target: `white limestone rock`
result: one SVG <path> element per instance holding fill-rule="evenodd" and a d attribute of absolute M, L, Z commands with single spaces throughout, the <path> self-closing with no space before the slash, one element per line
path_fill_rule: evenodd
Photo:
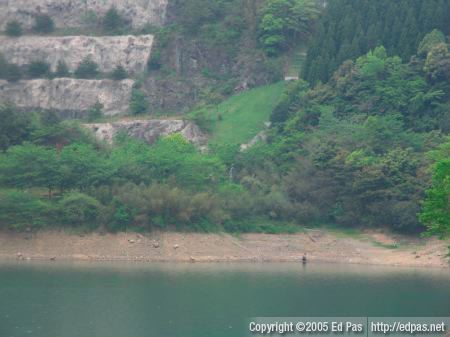
<path fill-rule="evenodd" d="M 8 62 L 23 66 L 35 61 L 44 61 L 50 64 L 52 71 L 55 71 L 59 61 L 64 61 L 67 65 L 70 71 L 74 71 L 82 60 L 86 57 L 90 57 L 93 61 L 97 63 L 101 72 L 111 72 L 117 65 L 121 65 L 130 73 L 136 73 L 144 71 L 151 53 L 153 39 L 153 35 L 133 36 L 129 35 L 127 36 L 108 36 L 98 37 L 76 36 L 58 37 L 36 36 L 25 36 L 18 38 L 12 38 L 4 36 L 0 36 L 0 53 L 2 53 Z"/>
<path fill-rule="evenodd" d="M 10 102 L 14 104 L 19 108 L 26 110 L 54 110 L 62 113 L 67 117 L 78 117 L 94 105 L 97 101 L 103 104 L 103 111 L 105 115 L 115 115 L 127 112 L 132 89 L 134 81 L 130 80 L 115 81 L 111 80 L 90 80 L 65 78 L 52 80 L 42 79 L 18 81 L 14 84 L 0 79 L 0 102 Z"/>

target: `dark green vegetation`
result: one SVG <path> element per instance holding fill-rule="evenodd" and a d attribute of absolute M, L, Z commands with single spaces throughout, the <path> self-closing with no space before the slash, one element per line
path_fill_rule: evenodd
<path fill-rule="evenodd" d="M 446 0 L 375 0 L 333 0 L 328 2 L 328 6 L 316 27 L 316 33 L 312 39 L 305 65 L 304 74 L 305 79 L 312 83 L 319 81 L 324 83 L 328 81 L 336 69 L 347 59 L 355 59 L 380 45 L 384 45 L 389 56 L 399 55 L 404 62 L 408 62 L 410 57 L 415 54 L 420 42 L 426 34 L 434 29 L 438 29 L 446 35 L 450 34 L 450 2 Z"/>
<path fill-rule="evenodd" d="M 43 34 L 47 34 L 53 32 L 54 30 L 54 23 L 52 18 L 47 14 L 40 14 L 35 16 L 35 23 L 33 28 L 34 32 Z"/>
<path fill-rule="evenodd" d="M 2 108 L 0 175 L 1 193 L 0 226 L 16 228 L 50 226 L 64 226 L 90 228 L 104 227 L 110 230 L 169 228 L 188 230 L 267 231 L 295 231 L 302 225 L 330 224 L 345 227 L 387 228 L 410 233 L 422 232 L 427 227 L 432 234 L 449 235 L 449 208 L 450 54 L 446 38 L 448 21 L 439 19 L 447 10 L 448 1 L 331 1 L 315 26 L 320 7 L 308 0 L 270 0 L 259 2 L 243 0 L 191 0 L 173 2 L 177 16 L 176 23 L 156 30 L 157 42 L 147 69 L 157 80 L 191 84 L 195 88 L 188 94 L 196 97 L 197 107 L 188 115 L 210 134 L 209 152 L 203 154 L 177 135 L 162 139 L 152 146 L 119 136 L 114 147 L 98 143 L 73 124 L 58 121 L 51 112 L 41 116 L 21 113 L 9 105 Z M 310 35 L 312 42 L 305 65 L 305 80 L 277 84 L 285 60 L 293 51 L 303 50 L 303 44 Z M 179 70 L 170 63 L 175 41 L 191 41 L 185 49 L 199 50 L 218 62 L 201 67 L 202 56 L 197 56 L 201 77 L 179 59 Z M 143 79 L 138 81 L 131 95 L 129 114 L 142 116 L 152 111 Z M 99 75 L 97 64 L 85 58 L 74 74 L 80 78 L 95 78 Z M 126 26 L 113 8 L 102 21 L 103 28 L 112 31 Z M 251 141 L 269 119 L 272 125 L 265 131 L 266 142 L 260 142 L 246 151 L 239 151 L 239 145 Z M 0 58 L 0 77 L 17 80 L 21 75 L 13 65 Z M 48 76 L 48 68 L 36 63 L 26 76 Z M 93 122 L 102 115 L 102 106 L 97 104 L 89 109 L 88 119 Z M 127 75 L 119 65 L 109 76 L 118 80 Z M 399 16 L 405 23 L 397 33 L 385 33 L 395 29 Z M 67 67 L 60 63 L 56 73 L 68 77 Z M 273 83 L 248 91 L 253 83 Z M 345 45 L 359 47 L 346 52 Z M 238 74 L 225 70 L 238 68 Z"/>
<path fill-rule="evenodd" d="M 5 32 L 5 34 L 11 37 L 17 37 L 21 36 L 23 32 L 22 30 L 22 26 L 20 22 L 16 20 L 11 20 L 13 21 L 9 21 L 6 25 Z"/>

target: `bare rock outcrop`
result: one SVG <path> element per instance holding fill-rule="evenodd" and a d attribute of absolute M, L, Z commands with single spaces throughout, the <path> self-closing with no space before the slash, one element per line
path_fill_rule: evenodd
<path fill-rule="evenodd" d="M 23 81 L 12 83 L 6 81 L 0 80 L 0 101 L 4 102 L 8 101 L 14 104 L 19 108 L 26 110 L 54 110 L 60 112 L 65 118 L 82 116 L 84 111 L 86 111 L 98 101 L 103 105 L 103 112 L 107 115 L 113 115 L 124 113 L 128 110 L 128 105 L 134 81 L 130 80 L 115 81 L 111 80 L 88 80 L 65 78 L 52 80 L 42 79 Z"/>
<path fill-rule="evenodd" d="M 50 15 L 53 19 L 57 27 L 78 27 L 86 25 L 87 18 L 95 14 L 96 18 L 101 18 L 109 8 L 115 7 L 121 15 L 132 27 L 137 28 L 143 27 L 147 24 L 158 25 L 163 25 L 165 18 L 167 4 L 168 0 L 0 0 L 0 28 L 3 29 L 7 21 L 13 19 L 19 20 L 27 28 L 32 27 L 36 14 L 43 13 Z"/>
<path fill-rule="evenodd" d="M 0 51 L 5 57 L 8 62 L 22 66 L 28 64 L 33 61 L 44 61 L 50 64 L 52 71 L 56 70 L 58 61 L 64 61 L 67 65 L 70 71 L 74 71 L 83 58 L 89 57 L 98 64 L 100 71 L 109 72 L 113 70 L 117 65 L 121 65 L 129 72 L 134 73 L 144 71 L 151 53 L 153 39 L 153 35 L 133 36 L 130 35 L 126 36 L 108 36 L 98 37 L 76 36 L 58 37 L 36 36 L 26 36 L 18 38 L 11 38 L 0 35 Z"/>
<path fill-rule="evenodd" d="M 170 120 L 154 119 L 152 120 L 126 120 L 110 123 L 105 123 L 85 124 L 85 127 L 92 131 L 98 139 L 111 143 L 113 142 L 115 136 L 119 133 L 123 133 L 134 138 L 143 140 L 149 144 L 154 143 L 158 138 L 178 133 L 182 135 L 187 140 L 196 146 L 201 149 L 205 149 L 207 138 L 197 125 L 189 121 L 181 120 Z"/>

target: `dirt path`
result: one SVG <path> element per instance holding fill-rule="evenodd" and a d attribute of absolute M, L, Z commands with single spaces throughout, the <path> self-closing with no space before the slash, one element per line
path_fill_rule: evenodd
<path fill-rule="evenodd" d="M 428 267 L 450 267 L 446 258 L 448 242 L 431 239 L 412 238 L 382 233 L 368 232 L 353 236 L 322 230 L 309 230 L 303 233 L 291 235 L 245 234 L 238 237 L 227 234 L 165 233 L 138 234 L 134 233 L 74 235 L 54 231 L 31 234 L 0 232 L 0 259 L 9 259 L 32 260 L 36 259 L 79 260 L 103 260 L 107 261 L 118 260 L 141 261 L 205 262 L 270 261 L 300 261 L 305 252 L 310 262 L 319 261 L 329 262 Z"/>

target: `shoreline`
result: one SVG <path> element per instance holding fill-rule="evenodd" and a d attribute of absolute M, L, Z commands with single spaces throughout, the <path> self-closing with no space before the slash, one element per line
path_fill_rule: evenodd
<path fill-rule="evenodd" d="M 215 234 L 170 232 L 101 234 L 95 233 L 78 235 L 59 231 L 44 231 L 33 233 L 0 232 L 0 260 L 39 261 L 139 262 L 144 263 L 158 262 L 165 263 L 175 262 L 186 263 L 228 263 L 300 262 L 304 253 L 309 263 L 317 262 L 347 264 L 433 268 L 450 268 L 447 257 L 449 241 L 443 241 L 433 238 L 413 238 L 389 233 L 372 231 L 354 235 L 346 235 L 342 233 L 326 230 L 309 230 L 298 234 L 244 234 L 237 236 L 224 233 Z"/>

